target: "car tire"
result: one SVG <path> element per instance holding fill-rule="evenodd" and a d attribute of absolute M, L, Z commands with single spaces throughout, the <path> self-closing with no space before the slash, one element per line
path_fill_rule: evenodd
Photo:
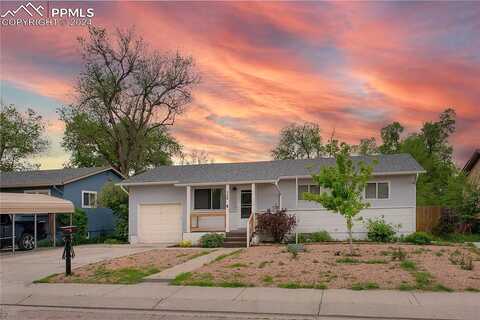
<path fill-rule="evenodd" d="M 21 236 L 18 244 L 20 249 L 23 250 L 31 250 L 35 248 L 35 240 L 33 235 L 29 233 L 23 233 L 22 236 Z"/>

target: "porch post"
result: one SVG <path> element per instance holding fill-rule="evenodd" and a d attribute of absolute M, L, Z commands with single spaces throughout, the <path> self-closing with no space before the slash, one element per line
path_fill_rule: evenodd
<path fill-rule="evenodd" d="M 34 247 L 36 250 L 37 246 L 37 214 L 34 214 L 34 237 L 35 245 Z"/>
<path fill-rule="evenodd" d="M 229 224 L 230 202 L 230 185 L 228 184 L 226 184 L 225 201 L 226 199 L 225 210 L 225 232 L 229 232 L 230 230 Z"/>
<path fill-rule="evenodd" d="M 186 227 L 187 233 L 190 233 L 191 229 L 191 186 L 187 186 L 186 188 L 187 194 L 187 199 L 186 204 L 187 208 L 186 215 L 186 220 L 187 229 Z"/>
<path fill-rule="evenodd" d="M 257 209 L 256 198 L 256 187 L 255 183 L 252 183 L 251 189 L 252 191 L 252 213 L 256 213 Z"/>
<path fill-rule="evenodd" d="M 16 239 L 15 228 L 15 214 L 12 214 L 12 253 L 15 254 L 15 244 L 16 241 L 15 237 Z"/>

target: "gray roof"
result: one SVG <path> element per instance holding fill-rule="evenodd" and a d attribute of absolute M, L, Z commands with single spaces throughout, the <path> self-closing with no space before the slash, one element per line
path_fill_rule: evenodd
<path fill-rule="evenodd" d="M 94 167 L 90 168 L 71 168 L 48 170 L 21 171 L 17 172 L 0 172 L 0 188 L 34 187 L 46 186 L 50 186 L 54 185 L 59 186 L 108 170 L 113 170 L 117 175 L 122 176 L 117 171 L 110 167 Z"/>
<path fill-rule="evenodd" d="M 291 160 L 283 160 L 237 163 L 229 163 L 190 165 L 161 166 L 150 170 L 132 177 L 121 183 L 123 184 L 160 183 L 171 182 L 177 184 L 213 183 L 228 182 L 266 181 L 275 180 L 281 177 L 306 176 L 319 171 L 320 167 L 335 165 L 335 159 L 331 158 L 317 158 L 319 159 Z M 356 163 L 363 161 L 370 164 L 374 159 L 378 159 L 378 163 L 374 168 L 374 174 L 391 174 L 414 173 L 423 172 L 424 170 L 410 154 L 396 154 L 394 155 L 362 156 L 352 156 L 353 161 Z"/>

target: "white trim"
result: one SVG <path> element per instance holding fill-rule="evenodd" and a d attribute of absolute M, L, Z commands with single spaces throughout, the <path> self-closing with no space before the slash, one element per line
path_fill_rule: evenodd
<path fill-rule="evenodd" d="M 82 208 L 98 208 L 98 192 L 96 191 L 82 190 L 81 193 L 81 200 Z M 84 194 L 87 193 L 95 194 L 95 206 L 90 206 L 92 205 L 86 206 L 84 203 Z"/>
<path fill-rule="evenodd" d="M 37 192 L 42 192 L 47 191 L 47 193 L 50 197 L 51 195 L 51 190 L 49 189 L 32 189 L 28 190 L 24 190 L 24 192 L 22 193 L 29 194 L 42 194 L 44 193 L 39 193 Z"/>
<path fill-rule="evenodd" d="M 251 186 L 252 198 L 251 200 L 252 204 L 252 214 L 255 214 L 257 210 L 256 195 L 256 184 L 254 183 L 253 182 Z"/>
<path fill-rule="evenodd" d="M 368 201 L 369 200 L 381 201 L 386 200 L 391 200 L 391 181 L 389 180 L 386 180 L 382 181 L 368 181 L 367 184 L 374 183 L 376 184 L 376 197 L 374 198 L 366 198 L 366 184 L 363 192 L 363 199 Z M 386 198 L 378 198 L 378 184 L 381 183 L 387 183 L 388 185 L 388 197 Z"/>
<path fill-rule="evenodd" d="M 225 231 L 228 232 L 230 231 L 230 225 L 229 227 L 230 221 L 230 186 L 228 183 L 225 188 Z"/>
<path fill-rule="evenodd" d="M 422 171 L 407 171 L 401 172 L 403 171 L 395 172 L 374 172 L 373 171 L 372 176 L 380 176 L 399 175 L 410 175 L 415 174 L 426 173 L 425 169 Z M 297 175 L 295 176 L 280 176 L 277 180 L 284 179 L 297 179 L 312 178 L 312 175 Z"/>
<path fill-rule="evenodd" d="M 186 215 L 186 229 L 188 233 L 190 232 L 191 216 L 191 209 L 192 211 L 191 204 L 191 188 L 192 187 L 188 186 L 186 188 L 186 193 L 187 199 L 186 204 L 187 208 Z"/>
<path fill-rule="evenodd" d="M 122 182 L 116 183 L 116 185 L 121 186 L 141 186 L 146 185 L 144 186 L 155 185 L 165 185 L 176 184 L 180 181 L 165 181 L 161 182 L 136 182 L 124 183 Z M 184 185 L 182 186 L 188 186 L 186 185 L 188 184 Z"/>
<path fill-rule="evenodd" d="M 215 182 L 211 182 L 191 183 L 178 183 L 174 185 L 177 186 L 184 186 L 188 185 L 195 186 L 213 186 L 231 184 L 236 184 L 236 185 L 240 184 L 269 183 L 274 183 L 278 180 L 248 180 L 246 181 L 231 181 Z"/>

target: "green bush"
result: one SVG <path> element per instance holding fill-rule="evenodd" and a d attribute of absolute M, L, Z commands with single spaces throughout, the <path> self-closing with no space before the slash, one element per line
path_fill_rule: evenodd
<path fill-rule="evenodd" d="M 304 246 L 301 244 L 288 244 L 287 247 L 287 251 L 291 253 L 293 258 L 296 258 L 299 252 L 304 252 L 305 250 Z"/>
<path fill-rule="evenodd" d="M 374 219 L 368 219 L 366 223 L 367 232 L 367 236 L 368 240 L 376 242 L 392 242 L 395 237 L 395 230 L 393 225 L 386 222 L 383 217 L 384 216 Z"/>
<path fill-rule="evenodd" d="M 434 239 L 432 235 L 428 233 L 419 231 L 421 232 L 415 232 L 405 237 L 404 241 L 410 243 L 422 245 L 426 244 L 430 244 Z"/>
<path fill-rule="evenodd" d="M 107 183 L 101 190 L 99 197 L 99 204 L 103 207 L 110 208 L 116 218 L 115 237 L 122 241 L 128 241 L 128 194 L 124 191 L 118 186 L 113 183 Z"/>
<path fill-rule="evenodd" d="M 72 224 L 78 228 L 76 233 L 74 233 L 73 239 L 75 244 L 83 243 L 87 236 L 88 218 L 84 210 L 77 208 L 76 207 L 72 217 Z M 59 226 L 70 226 L 70 214 L 61 214 L 57 216 L 57 222 Z"/>
<path fill-rule="evenodd" d="M 331 241 L 333 240 L 329 233 L 328 232 L 323 230 L 324 231 L 320 231 L 311 233 L 302 233 L 298 235 L 298 239 L 299 243 L 305 243 L 322 242 Z"/>
<path fill-rule="evenodd" d="M 222 247 L 224 242 L 224 235 L 215 233 L 210 233 L 203 235 L 200 239 L 200 243 L 201 247 L 206 248 L 213 248 Z"/>
<path fill-rule="evenodd" d="M 192 242 L 189 240 L 183 240 L 179 242 L 179 247 L 185 248 L 190 247 L 192 246 Z"/>

